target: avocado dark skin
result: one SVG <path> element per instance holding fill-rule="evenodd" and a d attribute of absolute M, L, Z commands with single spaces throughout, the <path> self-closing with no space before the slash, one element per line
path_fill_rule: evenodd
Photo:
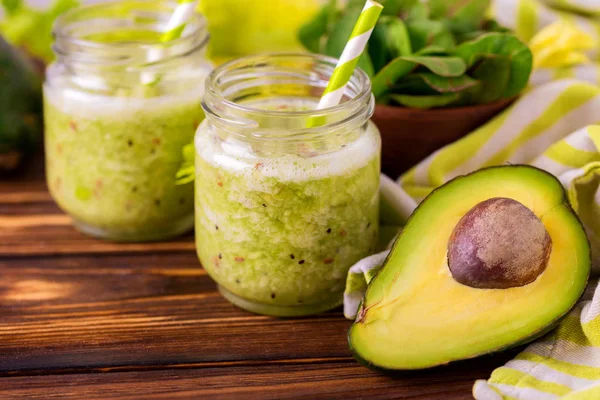
<path fill-rule="evenodd" d="M 348 334 L 349 346 L 359 363 L 377 371 L 391 372 L 430 369 L 520 347 L 550 332 L 573 307 L 584 292 L 591 270 L 591 250 L 583 225 L 570 206 L 564 188 L 554 176 L 542 170 L 527 165 L 513 165 L 487 168 L 456 178 L 432 192 L 413 213 L 380 270 L 370 283 L 354 323 Z M 530 210 L 542 222 L 549 239 L 536 228 L 536 222 L 524 213 L 524 226 L 531 225 L 522 232 L 533 232 L 533 240 L 539 242 L 543 269 L 537 261 L 530 264 L 536 278 L 532 282 L 529 275 L 518 275 L 510 285 L 498 284 L 496 267 L 505 268 L 507 251 L 496 264 L 492 258 L 476 258 L 470 244 L 476 242 L 473 237 L 482 238 L 467 232 L 461 238 L 458 233 L 471 226 L 472 218 L 483 215 L 490 204 L 498 204 L 501 211 L 507 202 L 511 208 L 517 203 Z M 477 261 L 466 266 L 454 265 L 462 276 L 456 278 L 448 265 L 448 253 L 455 245 L 466 250 L 452 261 L 459 264 L 462 258 Z M 505 226 L 506 218 L 498 218 L 499 227 L 490 226 L 491 239 L 494 246 Z M 485 273 L 475 270 L 472 279 L 463 279 L 474 266 L 491 270 L 487 283 Z M 483 222 L 494 221 L 494 216 L 487 215 Z M 509 260 L 522 264 L 522 257 Z M 515 250 L 522 246 L 520 241 L 515 241 Z M 546 260 L 546 249 L 552 253 Z M 490 255 L 489 247 L 483 251 Z"/>
<path fill-rule="evenodd" d="M 20 51 L 9 45 L 0 35 L 0 171 L 11 171 L 15 169 L 22 163 L 24 156 L 34 151 L 40 141 L 42 129 L 42 91 L 41 78 L 37 73 L 31 61 L 24 56 Z"/>

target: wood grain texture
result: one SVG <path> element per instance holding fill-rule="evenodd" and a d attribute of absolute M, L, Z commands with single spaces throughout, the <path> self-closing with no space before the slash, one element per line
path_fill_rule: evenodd
<path fill-rule="evenodd" d="M 57 388 L 65 390 L 65 399 L 176 399 L 185 398 L 252 399 L 289 399 L 302 397 L 312 399 L 330 399 L 334 398 L 353 399 L 438 399 L 451 400 L 468 398 L 472 380 L 468 374 L 452 372 L 423 373 L 419 376 L 399 377 L 386 376 L 369 371 L 355 364 L 342 362 L 320 363 L 308 363 L 260 365 L 178 370 L 143 371 L 116 373 L 64 375 L 8 378 L 0 381 L 0 388 L 4 387 L 3 394 L 9 398 L 48 399 L 48 393 L 55 393 Z"/>
<path fill-rule="evenodd" d="M 44 185 L 42 168 L 38 162 L 35 170 L 26 170 L 19 176 L 0 182 L 0 353 L 0 399 L 23 398 L 114 399 L 242 398 L 281 399 L 303 397 L 315 399 L 356 398 L 469 399 L 473 380 L 488 377 L 492 369 L 510 358 L 510 354 L 489 357 L 435 370 L 394 376 L 377 374 L 357 364 L 347 348 L 346 335 L 350 323 L 336 310 L 313 317 L 297 319 L 277 319 L 252 314 L 236 308 L 225 301 L 198 262 L 191 234 L 169 242 L 145 244 L 118 244 L 99 241 L 83 236 L 72 228 L 68 218 L 53 203 Z"/>

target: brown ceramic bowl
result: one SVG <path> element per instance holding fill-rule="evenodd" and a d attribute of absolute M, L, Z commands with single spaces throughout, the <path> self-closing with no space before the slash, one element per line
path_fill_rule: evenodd
<path fill-rule="evenodd" d="M 510 105 L 516 99 L 509 99 L 487 104 L 455 108 L 424 110 L 382 105 L 377 105 L 372 119 L 379 129 L 382 136 L 382 171 L 394 179 L 438 149 L 459 139 L 485 123 Z"/>

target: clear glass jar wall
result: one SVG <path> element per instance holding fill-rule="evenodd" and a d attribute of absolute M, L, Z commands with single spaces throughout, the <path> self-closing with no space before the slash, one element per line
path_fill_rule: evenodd
<path fill-rule="evenodd" d="M 204 117 L 200 104 L 206 77 L 211 69 L 204 56 L 208 36 L 205 19 L 198 15 L 189 22 L 181 38 L 161 44 L 160 37 L 177 3 L 171 2 L 126 1 L 81 7 L 66 14 L 57 20 L 54 30 L 56 62 L 49 66 L 44 87 L 45 107 L 45 142 L 48 186 L 53 197 L 62 209 L 73 217 L 75 225 L 82 231 L 97 237 L 123 241 L 157 240 L 181 234 L 193 227 L 193 184 L 175 186 L 175 175 L 181 163 L 183 146 L 192 142 L 195 129 Z"/>
<path fill-rule="evenodd" d="M 369 121 L 374 107 L 369 78 L 358 69 L 347 87 L 342 105 L 319 111 L 314 109 L 335 65 L 335 59 L 313 55 L 268 55 L 244 58 L 230 62 L 213 71 L 208 80 L 203 105 L 207 118 L 200 126 L 195 138 L 196 160 L 196 244 L 200 260 L 225 297 L 240 307 L 259 313 L 284 316 L 306 315 L 327 310 L 341 304 L 346 274 L 351 265 L 374 250 L 378 233 L 378 196 L 381 144 L 378 129 Z"/>

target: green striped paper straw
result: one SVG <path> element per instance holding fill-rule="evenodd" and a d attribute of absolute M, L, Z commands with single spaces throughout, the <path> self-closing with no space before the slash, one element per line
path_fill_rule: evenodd
<path fill-rule="evenodd" d="M 180 37 L 189 19 L 194 15 L 198 2 L 197 0 L 179 0 L 178 4 L 168 22 L 166 30 L 162 34 L 160 38 L 160 42 L 165 43 Z M 153 86 L 159 83 L 162 78 L 161 76 L 154 73 L 142 73 L 142 83 L 146 86 Z M 152 62 L 156 61 L 163 57 L 163 48 L 154 48 L 149 51 L 147 61 Z"/>
<path fill-rule="evenodd" d="M 367 0 L 354 28 L 348 42 L 345 47 L 335 68 L 317 107 L 317 109 L 321 109 L 338 105 L 343 96 L 345 88 L 351 77 L 355 69 L 359 59 L 365 48 L 383 8 L 381 4 L 371 0 Z"/>
<path fill-rule="evenodd" d="M 179 0 L 178 5 L 175 9 L 168 23 L 166 31 L 162 34 L 161 39 L 162 42 L 167 42 L 174 39 L 179 38 L 184 29 L 187 22 L 194 13 L 197 6 L 197 0 Z"/>

